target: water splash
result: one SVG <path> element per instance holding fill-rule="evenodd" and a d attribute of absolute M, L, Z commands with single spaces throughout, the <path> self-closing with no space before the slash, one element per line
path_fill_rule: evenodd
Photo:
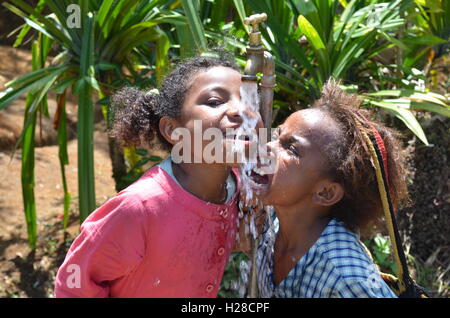
<path fill-rule="evenodd" d="M 244 81 L 241 86 L 240 91 L 241 97 L 241 101 L 243 108 L 239 110 L 239 114 L 243 119 L 243 123 L 236 131 L 235 139 L 240 140 L 246 137 L 252 143 L 258 143 L 258 138 L 256 132 L 256 128 L 259 118 L 259 104 L 258 87 L 256 82 L 248 82 Z M 251 172 L 256 165 L 256 158 L 245 158 L 245 151 L 243 143 L 238 142 L 233 145 L 233 152 L 241 155 L 243 160 L 240 171 L 241 173 L 241 189 L 245 194 L 244 200 L 248 203 L 253 201 L 254 194 L 250 184 L 250 178 Z M 241 261 L 240 266 L 240 279 L 232 284 L 233 288 L 237 291 L 240 297 L 244 297 L 247 291 L 249 285 L 251 269 L 254 265 L 251 258 L 247 261 Z M 255 240 L 257 236 L 257 232 L 253 213 L 247 216 L 243 211 L 244 206 L 244 202 L 239 201 L 239 219 L 246 224 L 245 231 L 246 236 L 250 232 Z M 245 222 L 248 216 L 250 218 L 249 222 Z"/>
<path fill-rule="evenodd" d="M 240 92 L 243 109 L 240 109 L 240 115 L 243 119 L 243 123 L 236 131 L 236 140 L 240 140 L 243 136 L 248 137 L 249 141 L 253 143 L 258 143 L 258 138 L 256 132 L 256 126 L 260 117 L 258 116 L 259 112 L 259 106 L 260 102 L 259 100 L 257 82 L 245 81 L 241 84 Z M 256 165 L 256 160 L 252 160 L 252 158 L 243 158 L 245 159 L 241 166 L 241 181 L 242 189 L 246 195 L 245 201 L 250 203 L 253 199 L 253 192 L 249 180 L 251 172 Z M 245 153 L 244 144 L 239 142 L 234 144 L 234 151 L 241 154 Z M 251 231 L 255 239 L 257 234 L 253 226 Z M 240 202 L 239 208 L 241 212 L 243 209 L 243 202 Z"/>

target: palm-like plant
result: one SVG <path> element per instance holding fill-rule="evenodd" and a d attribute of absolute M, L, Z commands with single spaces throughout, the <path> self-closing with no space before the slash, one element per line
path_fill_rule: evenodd
<path fill-rule="evenodd" d="M 169 9 L 168 1 L 126 0 L 80 0 L 75 3 L 71 0 L 40 0 L 36 9 L 22 0 L 8 0 L 3 5 L 24 19 L 25 23 L 17 39 L 16 45 L 20 44 L 28 32 L 33 30 L 36 40 L 33 46 L 33 72 L 6 84 L 8 89 L 0 94 L 0 110 L 23 94 L 28 93 L 25 121 L 21 137 L 23 162 L 22 171 L 22 183 L 24 204 L 30 245 L 34 248 L 36 244 L 36 220 L 34 198 L 34 139 L 36 116 L 40 113 L 49 116 L 46 105 L 46 97 L 49 91 L 56 91 L 58 108 L 55 115 L 60 151 L 60 157 L 65 195 L 64 224 L 67 225 L 68 211 L 70 196 L 67 190 L 64 174 L 64 165 L 68 163 L 66 147 L 65 96 L 70 87 L 78 100 L 78 153 L 79 207 L 81 222 L 96 208 L 95 197 L 93 155 L 93 132 L 95 99 L 103 99 L 111 94 L 112 90 L 136 78 L 143 78 L 140 67 L 142 58 L 151 63 L 146 69 L 152 73 L 150 80 L 154 85 L 162 77 L 168 66 L 168 52 L 170 45 L 167 33 L 161 26 L 167 24 L 186 27 L 186 19 L 179 13 Z M 50 49 L 57 53 L 49 64 L 47 59 Z M 105 117 L 108 117 L 108 107 L 102 103 Z M 49 10 L 51 14 L 43 15 L 44 10 Z"/>
<path fill-rule="evenodd" d="M 418 89 L 413 83 L 404 81 L 401 77 L 406 76 L 405 72 L 414 73 L 410 66 L 403 72 L 396 73 L 397 78 L 382 74 L 381 70 L 394 67 L 388 63 L 383 64 L 378 57 L 386 51 L 405 46 L 398 31 L 406 22 L 404 14 L 415 2 L 396 0 L 391 2 L 355 0 L 350 1 L 338 0 L 285 1 L 267 0 L 251 0 L 243 1 L 235 0 L 234 4 L 241 18 L 252 13 L 265 12 L 269 15 L 265 26 L 262 30 L 264 45 L 276 56 L 278 92 L 275 96 L 275 106 L 283 110 L 285 117 L 292 109 L 305 107 L 320 95 L 320 90 L 324 81 L 331 77 L 342 80 L 346 88 L 352 88 L 363 93 L 364 105 L 380 107 L 387 110 L 397 117 L 427 145 L 426 136 L 412 111 L 426 110 L 450 116 L 449 102 L 445 96 Z M 209 23 L 205 23 L 206 35 L 218 39 L 222 39 L 237 49 L 243 49 L 246 45 L 239 39 L 246 35 L 236 31 L 230 36 L 207 28 Z M 234 22 L 233 27 L 238 30 L 245 27 Z"/>

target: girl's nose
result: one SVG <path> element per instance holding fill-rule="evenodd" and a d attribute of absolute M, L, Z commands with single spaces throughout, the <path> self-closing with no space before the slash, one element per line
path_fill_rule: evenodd
<path fill-rule="evenodd" d="M 245 118 L 253 120 L 255 118 L 257 118 L 256 125 L 255 129 L 263 128 L 264 126 L 260 113 L 244 104 L 240 101 L 236 101 L 230 105 L 228 112 L 228 116 L 232 119 L 234 119 L 234 122 L 239 121 L 241 124 Z"/>
<path fill-rule="evenodd" d="M 273 140 L 271 141 L 266 144 L 267 154 L 269 155 L 273 154 L 274 144 L 276 141 L 277 140 Z"/>
<path fill-rule="evenodd" d="M 275 153 L 273 152 L 274 146 L 274 141 L 270 141 L 264 145 L 265 151 L 262 151 L 261 147 L 260 150 L 259 155 L 260 155 L 259 159 L 262 165 L 263 170 L 268 174 L 273 174 L 275 171 L 277 159 Z"/>
<path fill-rule="evenodd" d="M 228 116 L 231 122 L 241 124 L 243 123 L 242 110 L 243 109 L 239 107 L 242 106 L 238 103 L 234 103 L 230 105 L 227 112 L 227 116 Z"/>

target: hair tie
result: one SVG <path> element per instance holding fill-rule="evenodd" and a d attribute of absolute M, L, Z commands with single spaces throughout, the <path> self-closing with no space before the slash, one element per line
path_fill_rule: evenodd
<path fill-rule="evenodd" d="M 356 125 L 359 129 L 368 148 L 374 167 L 378 189 L 379 191 L 382 207 L 386 221 L 389 234 L 392 244 L 395 262 L 397 266 L 398 282 L 398 294 L 402 294 L 409 288 L 411 288 L 412 280 L 410 277 L 406 261 L 406 257 L 404 253 L 392 203 L 390 196 L 389 188 L 387 180 L 387 155 L 384 143 L 378 131 L 373 124 L 368 120 L 359 112 L 355 112 L 354 117 Z M 370 128 L 369 132 L 364 131 L 363 127 Z"/>
<path fill-rule="evenodd" d="M 364 123 L 371 128 L 372 136 L 376 145 L 376 150 L 380 150 L 379 151 L 383 164 L 383 168 L 385 175 L 387 185 L 389 185 L 388 170 L 388 157 L 386 148 L 383 140 L 377 129 L 375 128 L 374 124 L 367 119 L 358 111 L 356 111 L 355 114 L 358 120 L 359 120 L 363 123 Z"/>

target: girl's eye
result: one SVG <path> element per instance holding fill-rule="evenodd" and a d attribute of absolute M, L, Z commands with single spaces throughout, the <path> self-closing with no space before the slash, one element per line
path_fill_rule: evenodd
<path fill-rule="evenodd" d="M 289 144 L 291 145 L 288 145 L 287 149 L 296 156 L 297 156 L 298 158 L 299 154 L 297 150 L 294 146 L 295 145 Z"/>
<path fill-rule="evenodd" d="M 223 102 L 221 100 L 217 99 L 211 99 L 207 101 L 206 105 L 214 107 L 221 105 Z"/>

